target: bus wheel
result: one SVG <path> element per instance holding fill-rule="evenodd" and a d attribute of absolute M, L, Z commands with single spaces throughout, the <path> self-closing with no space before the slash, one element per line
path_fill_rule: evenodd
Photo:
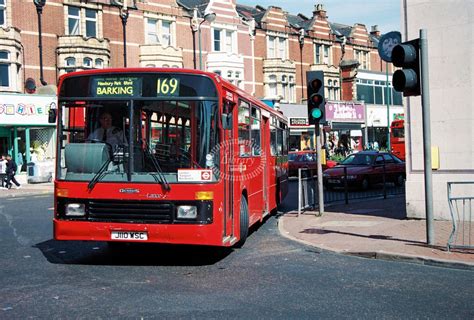
<path fill-rule="evenodd" d="M 246 241 L 248 234 L 249 225 L 249 221 L 248 206 L 246 198 L 242 196 L 241 200 L 240 211 L 240 237 L 239 241 L 235 244 L 235 247 L 240 248 L 243 246 Z"/>

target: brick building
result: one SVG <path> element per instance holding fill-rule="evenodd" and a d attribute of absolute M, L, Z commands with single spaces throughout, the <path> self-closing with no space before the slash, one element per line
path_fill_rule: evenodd
<path fill-rule="evenodd" d="M 386 64 L 381 62 L 377 50 L 379 33 L 375 27 L 370 33 L 363 24 L 348 26 L 329 21 L 323 5 L 318 4 L 311 15 L 290 15 L 282 8 L 238 5 L 235 0 L 124 0 L 76 0 L 47 0 L 41 14 L 42 34 L 43 80 L 51 86 L 56 84 L 59 76 L 67 72 L 92 68 L 123 67 L 158 67 L 199 68 L 218 73 L 246 91 L 260 98 L 265 98 L 278 102 L 289 118 L 306 118 L 306 94 L 305 72 L 311 70 L 321 70 L 325 72 L 326 98 L 337 106 L 351 107 L 354 101 L 365 100 L 364 118 L 352 123 L 350 118 L 332 122 L 333 130 L 341 134 L 358 133 L 364 127 L 368 128 L 366 142 L 386 136 L 387 114 L 385 91 Z M 25 94 L 25 82 L 29 77 L 36 82 L 38 94 L 49 90 L 41 85 L 38 40 L 38 15 L 33 1 L 5 0 L 0 2 L 0 67 L 1 77 L 0 92 L 4 105 L 9 98 L 5 94 Z M 34 124 L 22 123 L 9 124 L 4 113 L 0 112 L 0 152 L 24 153 L 28 162 L 30 148 L 26 143 L 31 130 L 48 130 L 40 142 L 48 145 L 54 143 L 46 118 Z M 301 137 L 312 137 L 311 127 L 299 124 L 292 129 L 292 140 L 296 149 L 302 147 Z M 392 113 L 403 113 L 400 96 L 394 96 L 390 87 L 389 103 L 395 104 L 400 99 L 400 106 L 391 108 Z M 123 28 L 125 21 L 126 39 L 125 48 Z M 28 105 L 28 94 L 23 98 Z M 389 74 L 393 70 L 389 64 Z M 17 145 L 16 140 L 24 142 Z"/>

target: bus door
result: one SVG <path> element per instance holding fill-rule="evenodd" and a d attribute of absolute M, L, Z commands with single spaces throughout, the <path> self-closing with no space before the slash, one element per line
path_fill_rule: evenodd
<path fill-rule="evenodd" d="M 221 144 L 223 151 L 222 179 L 224 187 L 224 206 L 223 233 L 223 241 L 224 243 L 232 240 L 235 232 L 234 213 L 234 157 L 235 152 L 234 148 L 236 147 L 235 143 L 231 143 L 237 136 L 233 133 L 236 131 L 233 125 L 234 120 L 232 116 L 234 103 L 224 99 L 224 107 L 223 126 L 224 130 Z"/>
<path fill-rule="evenodd" d="M 261 137 L 262 161 L 264 161 L 262 178 L 263 180 L 263 213 L 265 214 L 269 213 L 269 171 L 272 167 L 266 162 L 270 157 L 270 123 L 269 119 L 270 115 L 263 111 L 262 112 L 262 124 L 261 131 L 262 133 Z"/>

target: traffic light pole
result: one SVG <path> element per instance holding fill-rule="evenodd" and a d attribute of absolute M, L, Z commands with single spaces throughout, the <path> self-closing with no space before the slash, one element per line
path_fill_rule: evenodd
<path fill-rule="evenodd" d="M 421 55 L 420 59 L 421 67 L 421 76 L 422 90 L 421 94 L 422 100 L 422 118 L 423 130 L 424 152 L 424 161 L 425 173 L 424 177 L 425 189 L 425 206 L 427 230 L 427 241 L 428 245 L 434 245 L 434 232 L 433 201 L 432 169 L 431 146 L 430 110 L 429 87 L 428 56 L 428 52 L 427 33 L 426 29 L 420 29 L 420 47 Z"/>
<path fill-rule="evenodd" d="M 321 159 L 322 151 L 321 130 L 319 122 L 315 124 L 316 142 L 316 147 L 317 153 L 316 151 L 317 159 L 317 167 L 318 199 L 318 208 L 319 212 L 318 216 L 322 216 L 324 213 L 324 203 L 323 182 L 322 163 Z"/>

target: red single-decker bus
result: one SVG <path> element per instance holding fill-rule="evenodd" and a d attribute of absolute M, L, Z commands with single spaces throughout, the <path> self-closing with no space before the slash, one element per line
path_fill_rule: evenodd
<path fill-rule="evenodd" d="M 132 68 L 95 70 L 70 73 L 62 76 L 59 81 L 57 119 L 57 153 L 55 188 L 54 237 L 57 240 L 85 240 L 110 242 L 141 242 L 225 246 L 241 246 L 246 240 L 249 228 L 274 210 L 287 193 L 288 185 L 287 177 L 288 127 L 284 116 L 215 74 L 187 69 Z"/>

